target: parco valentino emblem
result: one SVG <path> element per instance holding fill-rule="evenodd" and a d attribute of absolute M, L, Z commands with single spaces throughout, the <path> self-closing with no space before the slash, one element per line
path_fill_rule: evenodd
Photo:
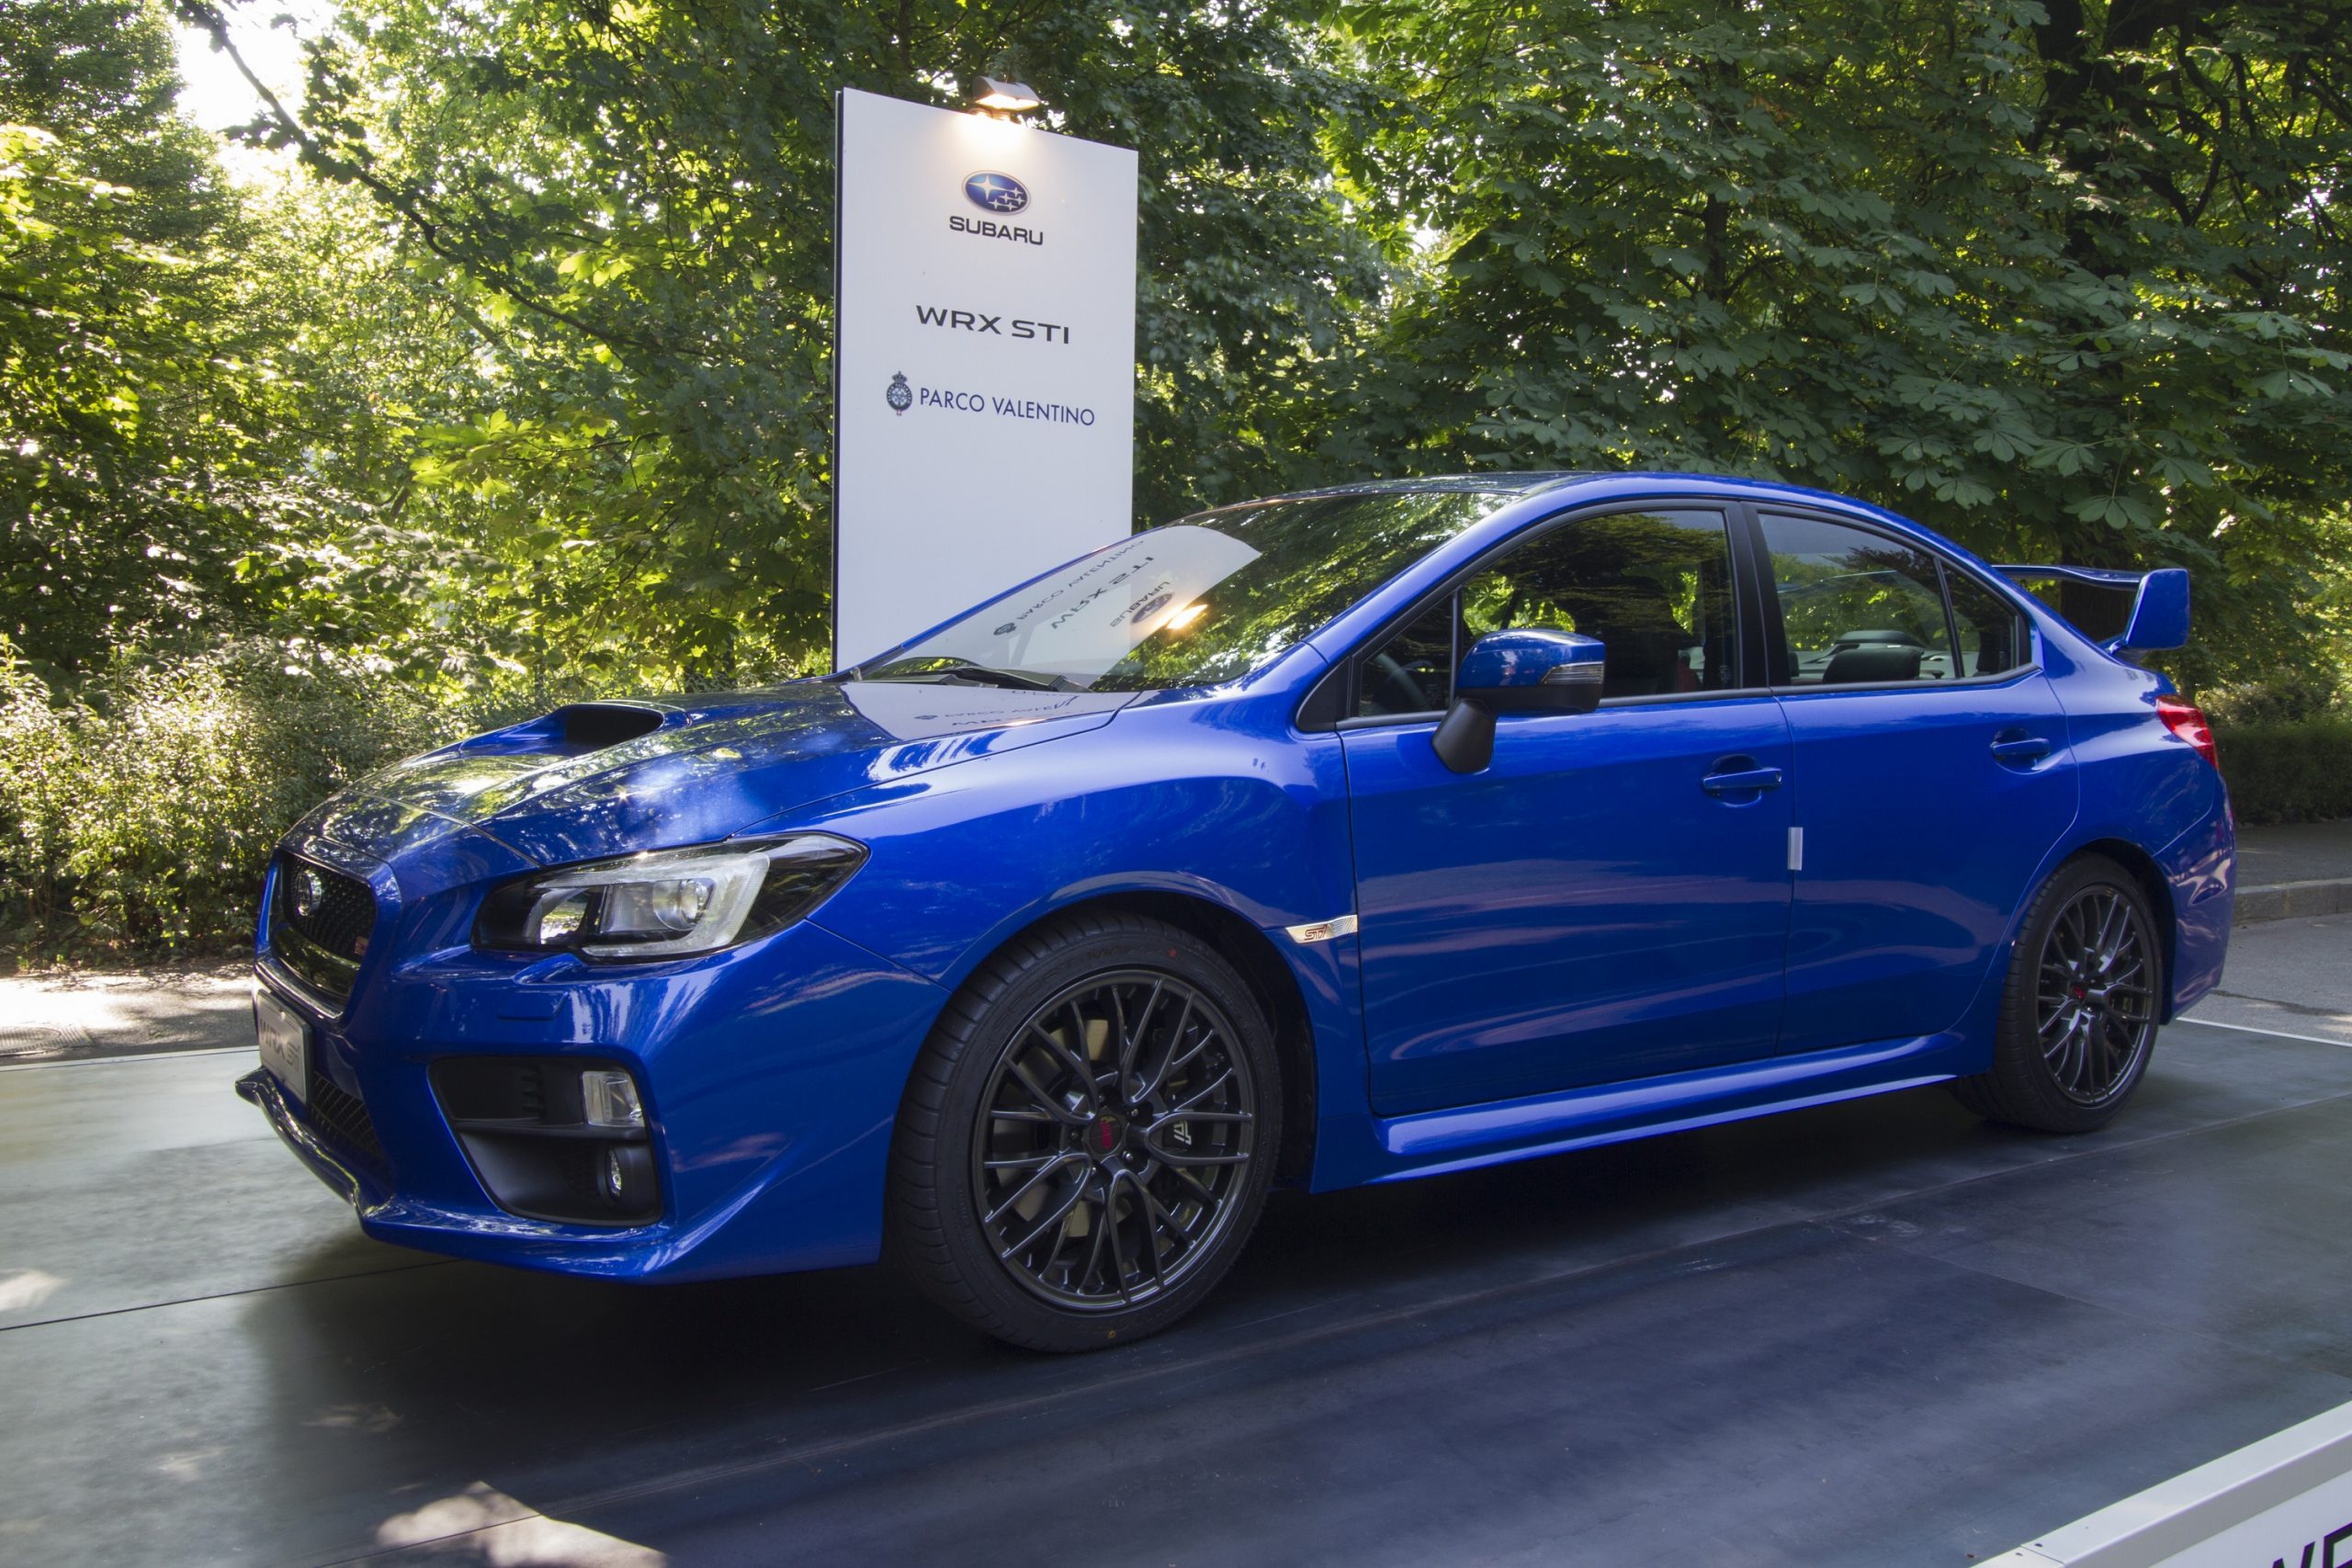
<path fill-rule="evenodd" d="M 895 373 L 886 392 L 886 402 L 896 413 L 902 414 L 913 405 L 914 396 L 904 373 Z"/>

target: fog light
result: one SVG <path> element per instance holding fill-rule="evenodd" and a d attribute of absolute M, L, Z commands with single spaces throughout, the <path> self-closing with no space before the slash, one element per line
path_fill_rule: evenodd
<path fill-rule="evenodd" d="M 587 1125 L 602 1128 L 624 1129 L 641 1128 L 646 1122 L 635 1083 L 628 1072 L 616 1069 L 591 1069 L 581 1074 L 583 1121 Z M 608 1160 L 607 1180 L 615 1195 L 618 1194 L 616 1166 Z"/>

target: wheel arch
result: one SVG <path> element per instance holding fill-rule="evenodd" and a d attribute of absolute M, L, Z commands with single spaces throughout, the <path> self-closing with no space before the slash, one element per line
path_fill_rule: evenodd
<path fill-rule="evenodd" d="M 2158 1021 L 2170 1022 L 2174 1014 L 2173 998 L 2177 938 L 2177 923 L 2170 884 L 2154 856 L 2141 845 L 2125 839 L 2110 837 L 2093 840 L 2076 846 L 2051 869 L 2049 876 L 2074 862 L 2094 855 L 2110 859 L 2132 875 L 2144 896 L 2156 920 L 2159 948 L 2164 967 L 2163 982 L 2158 994 Z"/>
<path fill-rule="evenodd" d="M 1282 1156 L 1276 1170 L 1276 1180 L 1303 1181 L 1312 1168 L 1317 1125 L 1317 1081 L 1314 1035 L 1305 996 L 1296 978 L 1272 939 L 1239 913 L 1207 897 L 1163 889 L 1134 888 L 1097 893 L 1053 907 L 1016 928 L 1000 933 L 998 941 L 957 965 L 965 980 L 982 970 L 997 954 L 1041 929 L 1075 916 L 1117 912 L 1156 919 L 1196 936 L 1235 966 L 1262 1007 L 1272 1033 L 1283 1091 Z"/>

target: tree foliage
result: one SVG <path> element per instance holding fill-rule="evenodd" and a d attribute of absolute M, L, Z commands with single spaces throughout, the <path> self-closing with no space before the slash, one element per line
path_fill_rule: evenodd
<path fill-rule="evenodd" d="M 122 648 L 265 631 L 303 657 L 361 652 L 412 682 L 730 682 L 807 666 L 825 642 L 833 93 L 850 86 L 950 105 L 975 73 L 1013 71 L 1050 85 L 1051 126 L 1143 150 L 1137 509 L 1145 520 L 1304 481 L 1489 466 L 1679 466 L 1779 475 L 1883 500 L 1996 555 L 2193 567 L 2200 601 L 2191 680 L 2245 679 L 2314 638 L 2314 608 L 2344 600 L 2334 527 L 2348 476 L 2341 208 L 2348 121 L 2344 0 L 2266 0 L 2206 8 L 2154 0 L 1354 0 L 1044 7 L 1019 0 L 784 3 L 352 0 L 311 46 L 300 108 L 271 102 L 246 139 L 295 152 L 304 174 L 265 191 L 225 188 L 202 136 L 173 117 L 169 37 L 153 0 L 28 0 L 1 14 L 0 341 L 6 627 L 37 668 L 71 681 Z M 221 0 L 175 0 L 179 14 L 225 38 Z"/>
<path fill-rule="evenodd" d="M 951 106 L 979 73 L 1033 80 L 1053 100 L 1044 124 L 1141 150 L 1138 520 L 1313 482 L 1485 468 L 1679 467 L 1781 476 L 1884 502 L 1996 556 L 2193 569 L 2196 641 L 2173 667 L 2247 734 L 2263 810 L 2312 809 L 2280 763 L 2352 705 L 2352 366 L 2345 340 L 2352 0 L 1201 0 L 1148 9 L 1106 1 L 349 0 L 308 47 L 305 87 L 239 136 L 291 153 L 283 177 L 235 186 L 176 109 L 171 14 L 227 41 L 220 1 L 5 0 L 0 31 L 0 925 L 152 948 L 211 942 L 241 924 L 264 848 L 308 799 L 384 751 L 595 690 L 744 682 L 814 666 L 826 638 L 833 95 L 845 86 Z"/>
<path fill-rule="evenodd" d="M 890 4 L 351 0 L 311 47 L 300 104 L 272 103 L 246 139 L 293 151 L 302 173 L 264 188 L 225 186 L 205 137 L 178 119 L 162 0 L 22 0 L 0 11 L 0 626 L 53 683 L 96 675 L 114 655 L 266 634 L 297 662 L 358 656 L 421 689 L 738 682 L 808 666 L 825 646 L 832 94 L 848 85 L 949 105 L 984 70 L 1040 82 L 1054 128 L 1142 149 L 1137 500 L 1143 521 L 1287 485 L 1472 467 L 1686 466 L 1784 476 L 1883 500 L 1992 553 L 2195 569 L 2200 625 L 2184 675 L 2245 681 L 2281 656 L 2328 658 L 2313 629 L 2345 604 L 2346 71 L 2343 0 L 1226 0 L 1143 11 L 1102 0 L 890 0 Z M 223 35 L 222 0 L 173 0 L 178 15 Z"/>
<path fill-rule="evenodd" d="M 32 649 L 43 669 L 72 671 L 101 658 L 109 643 L 151 637 L 236 605 L 233 563 L 243 548 L 250 488 L 263 479 L 252 453 L 268 421 L 266 375 L 246 360 L 256 344 L 231 305 L 239 213 L 219 181 L 209 139 L 174 116 L 173 38 L 157 7 L 132 0 L 25 0 L 0 10 L 0 630 Z"/>
<path fill-rule="evenodd" d="M 842 85 L 954 103 L 958 83 L 1008 60 L 1054 85 L 1057 128 L 1143 148 L 1140 481 L 1147 514 L 1188 509 L 1278 474 L 1282 461 L 1250 442 L 1250 396 L 1271 366 L 1332 348 L 1352 301 L 1378 285 L 1373 248 L 1342 221 L 1317 144 L 1344 85 L 1317 61 L 1309 29 L 1267 6 L 1216 4 L 1140 14 L 1118 6 L 714 4 L 580 7 L 523 0 L 458 9 L 419 0 L 356 0 L 315 48 L 301 116 L 276 107 L 255 134 L 381 205 L 478 358 L 470 403 L 416 427 L 409 508 L 466 522 L 501 567 L 469 580 L 472 601 L 527 660 L 714 681 L 800 663 L 826 641 L 832 94 Z M 182 7 L 220 30 L 213 6 Z"/>
<path fill-rule="evenodd" d="M 2317 591 L 2312 550 L 2349 476 L 2342 216 L 2352 131 L 2345 6 L 2285 0 L 2224 6 L 2063 0 L 1356 0 L 1332 16 L 1382 91 L 1379 112 L 1340 121 L 1336 140 L 1350 192 L 1415 274 L 1346 382 L 1348 420 L 1318 419 L 1325 458 L 1340 470 L 1495 463 L 1707 468 L 1789 477 L 1882 500 L 1990 551 L 2110 566 L 2177 562 L 2196 568 L 2207 631 L 2187 665 L 2209 672 L 2307 640 L 2296 609 Z"/>

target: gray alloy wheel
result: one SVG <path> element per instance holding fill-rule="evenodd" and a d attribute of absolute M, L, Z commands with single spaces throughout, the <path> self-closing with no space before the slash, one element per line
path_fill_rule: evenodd
<path fill-rule="evenodd" d="M 1136 915 L 1080 914 L 1018 940 L 984 966 L 947 1007 L 911 1077 L 899 1120 L 891 1169 L 890 1249 L 932 1297 L 987 1332 L 1016 1344 L 1049 1351 L 1095 1348 L 1156 1332 L 1194 1307 L 1229 1267 L 1256 1224 L 1279 1152 L 1282 1088 L 1262 1010 L 1245 981 L 1217 952 L 1192 934 Z"/>
<path fill-rule="evenodd" d="M 2063 1133 L 2090 1132 L 2110 1121 L 2141 1080 L 2152 1053 L 2165 986 L 2158 927 L 2137 879 L 2105 856 L 2083 856 L 2060 868 L 2037 894 L 2021 929 L 2004 993 L 1993 1068 L 1951 1086 L 1962 1103 L 1984 1116 L 2030 1129 Z"/>

